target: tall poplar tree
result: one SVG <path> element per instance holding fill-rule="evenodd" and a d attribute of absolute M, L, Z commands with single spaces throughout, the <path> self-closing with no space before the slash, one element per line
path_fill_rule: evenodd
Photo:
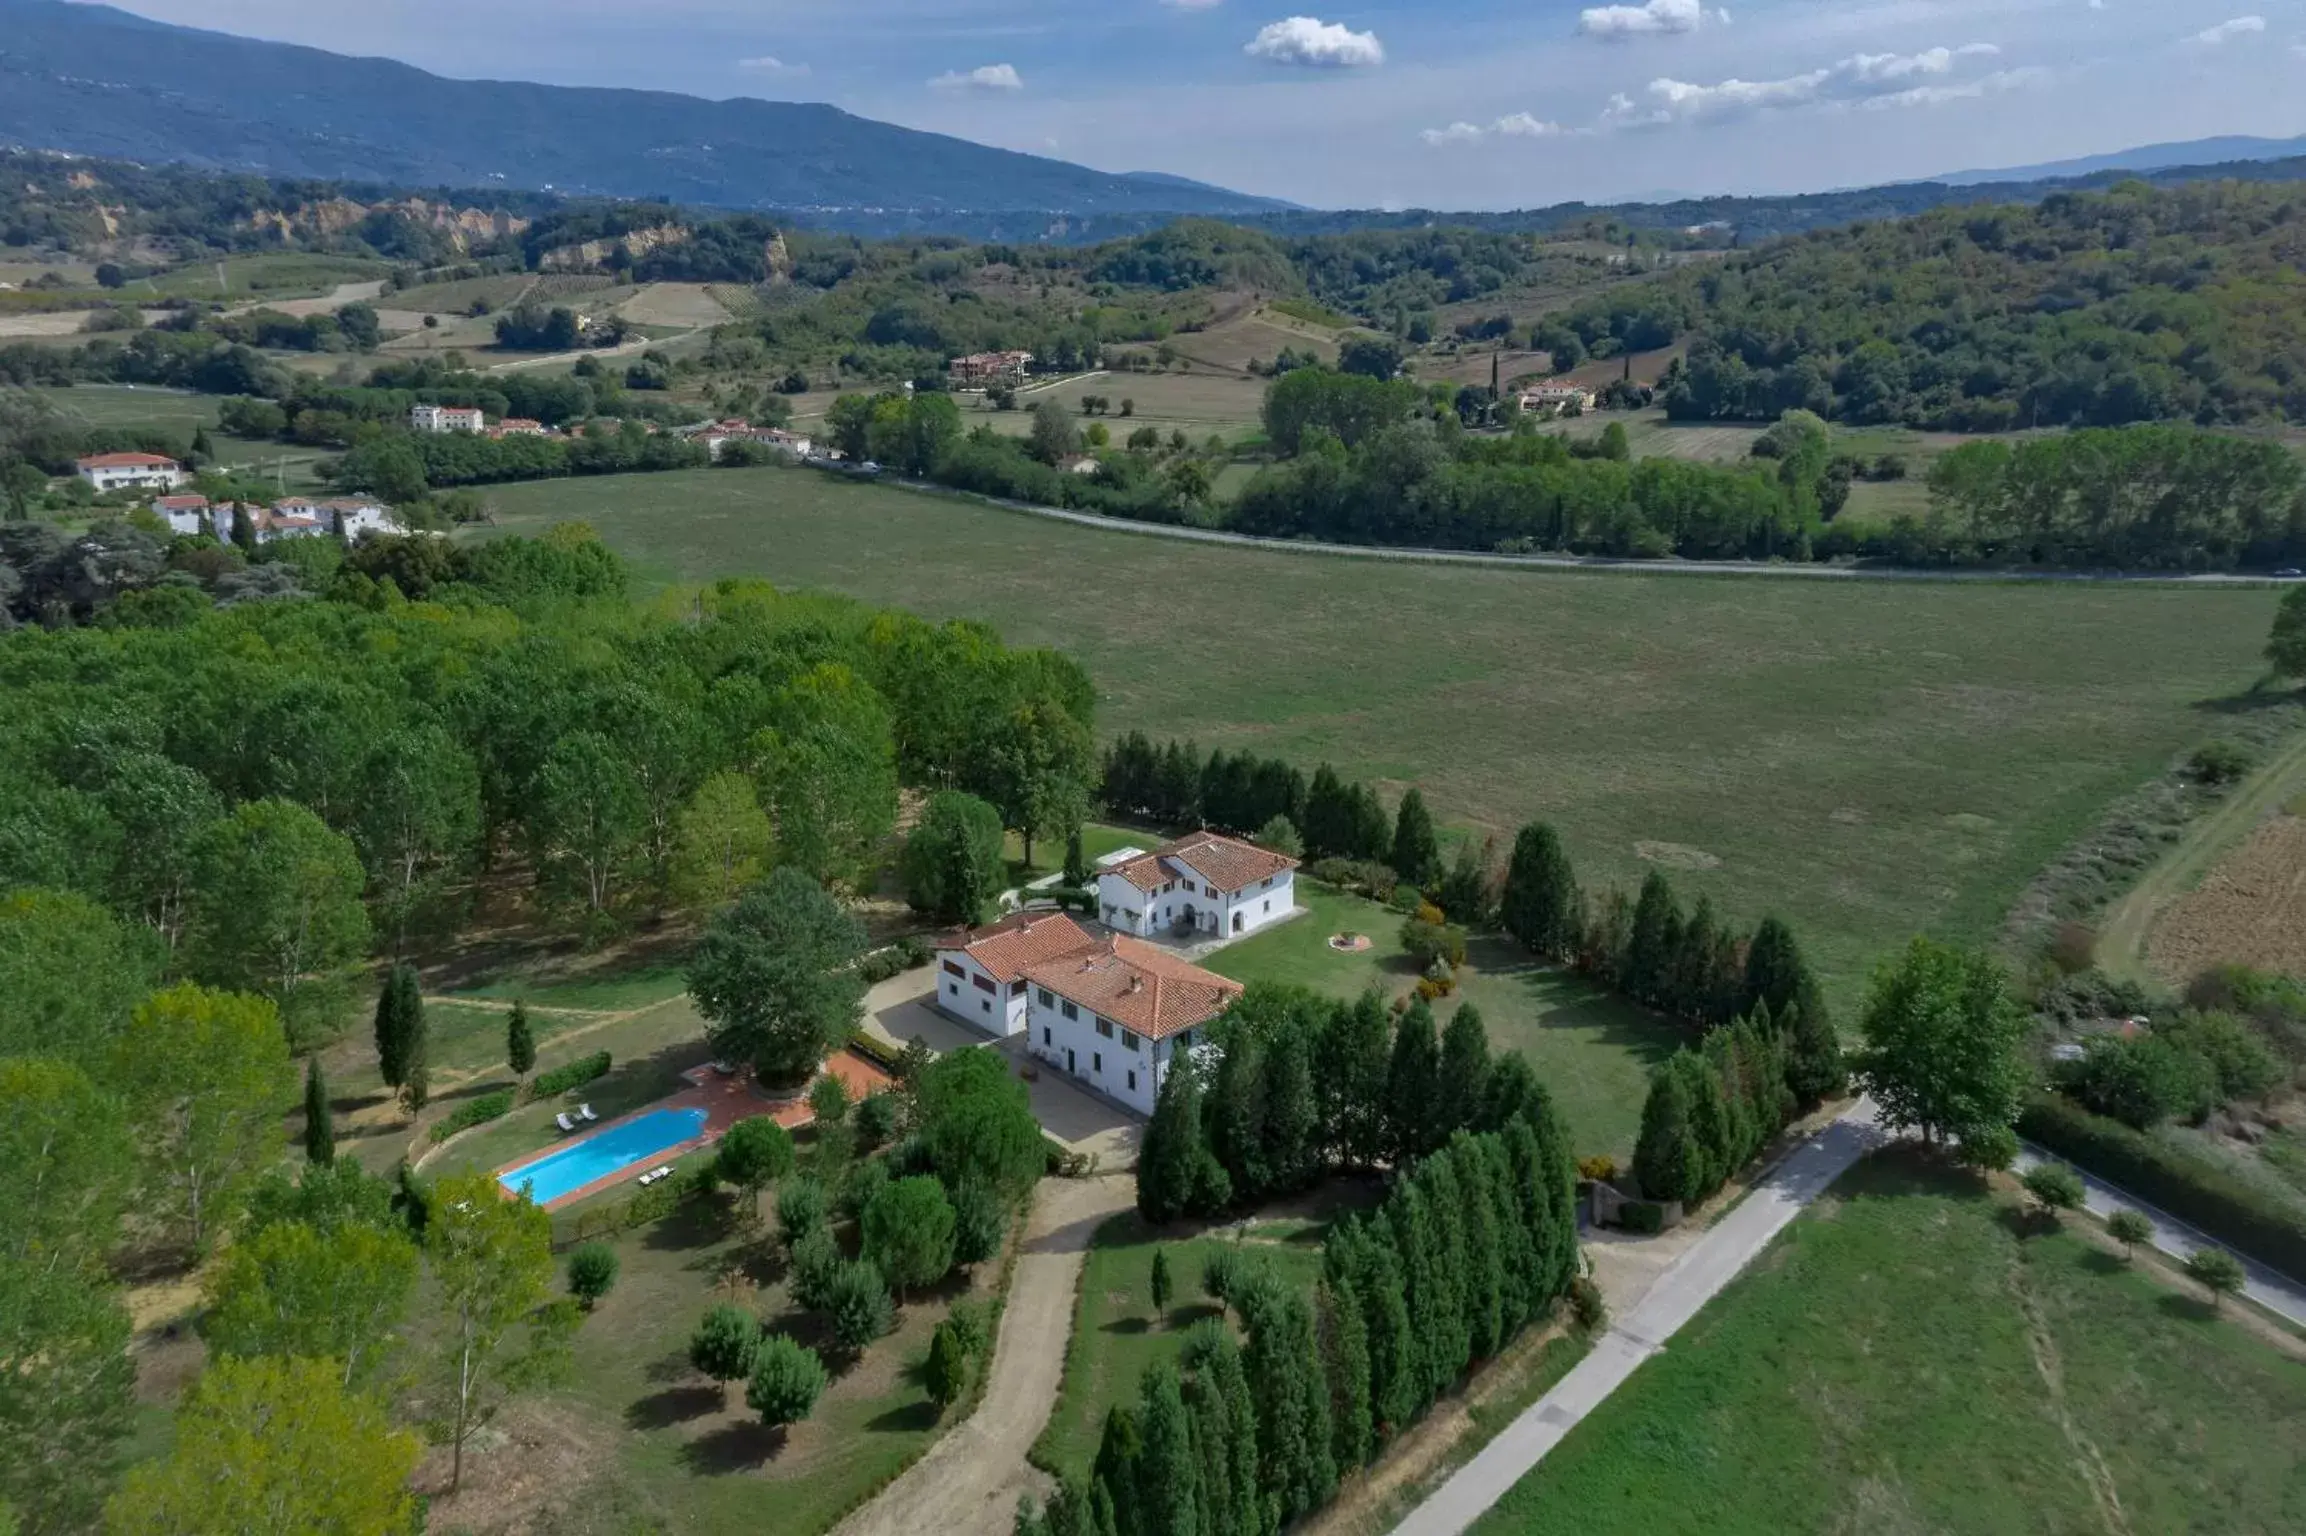
<path fill-rule="evenodd" d="M 1491 1066 L 1485 1026 L 1477 1007 L 1470 1002 L 1460 1003 L 1442 1034 L 1438 1071 L 1438 1130 L 1446 1131 L 1476 1124 L 1482 1113 L 1487 1079 Z"/>
<path fill-rule="evenodd" d="M 1405 794 L 1397 810 L 1389 864 L 1403 881 L 1422 890 L 1438 881 L 1443 871 L 1435 827 L 1420 791 L 1412 786 Z"/>
<path fill-rule="evenodd" d="M 308 1058 L 304 1097 L 303 1145 L 309 1161 L 316 1164 L 329 1164 L 335 1155 L 332 1106 L 323 1069 L 317 1053 Z"/>
<path fill-rule="evenodd" d="M 1395 1033 L 1386 1082 L 1386 1114 L 1389 1150 L 1397 1167 L 1439 1146 L 1439 1063 L 1433 1016 L 1423 999 L 1416 1000 L 1403 1015 Z"/>

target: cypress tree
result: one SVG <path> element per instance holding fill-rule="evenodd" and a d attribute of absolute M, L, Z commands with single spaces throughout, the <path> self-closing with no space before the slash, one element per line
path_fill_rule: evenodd
<path fill-rule="evenodd" d="M 1423 1189 L 1437 1249 L 1432 1258 L 1433 1270 L 1446 1296 L 1436 1313 L 1443 1331 L 1429 1340 L 1426 1356 L 1432 1393 L 1438 1397 L 1462 1375 L 1471 1358 L 1472 1314 L 1478 1299 L 1467 1219 L 1467 1195 L 1453 1156 L 1445 1149 L 1421 1162 L 1415 1180 Z"/>
<path fill-rule="evenodd" d="M 1486 927 L 1493 915 L 1490 896 L 1494 848 L 1493 840 L 1478 846 L 1469 838 L 1461 843 L 1447 870 L 1440 878 L 1434 899 L 1452 922 L 1471 927 Z"/>
<path fill-rule="evenodd" d="M 1174 1064 L 1162 1084 L 1140 1148 L 1137 1173 L 1137 1203 L 1140 1214 L 1151 1223 L 1164 1224 L 1199 1208 L 1199 1170 L 1206 1152 L 1202 1129 L 1202 1099 L 1198 1067 L 1190 1061 Z"/>
<path fill-rule="evenodd" d="M 1071 888 L 1080 889 L 1089 886 L 1094 875 L 1085 853 L 1082 831 L 1077 827 L 1068 832 L 1063 871 L 1064 882 Z"/>
<path fill-rule="evenodd" d="M 305 1085 L 303 1143 L 309 1163 L 324 1165 L 334 1162 L 335 1150 L 332 1106 L 322 1066 L 317 1053 L 309 1058 Z"/>
<path fill-rule="evenodd" d="M 1172 1277 L 1165 1248 L 1156 1246 L 1151 1265 L 1149 1279 L 1149 1293 L 1157 1323 L 1165 1317 L 1173 1291 Z"/>
<path fill-rule="evenodd" d="M 1139 1525 L 1138 1470 L 1143 1448 L 1137 1417 L 1133 1410 L 1118 1404 L 1109 1409 L 1092 1473 L 1094 1491 L 1104 1497 L 1105 1508 L 1099 1511 L 1100 1522 L 1109 1525 L 1114 1536 L 1144 1536 Z"/>
<path fill-rule="evenodd" d="M 1333 1460 L 1340 1473 L 1365 1464 L 1373 1448 L 1371 1365 L 1363 1306 L 1349 1283 L 1337 1286 L 1324 1282 L 1317 1292 L 1316 1301 L 1323 1371 L 1329 1395 Z"/>
<path fill-rule="evenodd" d="M 1501 926 L 1527 948 L 1547 960 L 1566 960 L 1575 953 L 1579 937 L 1581 902 L 1572 867 L 1555 831 L 1543 822 L 1524 826 L 1517 836 L 1508 868 L 1500 913 Z"/>
<path fill-rule="evenodd" d="M 1435 828 L 1420 791 L 1412 786 L 1405 794 L 1398 808 L 1392 839 L 1390 865 L 1404 882 L 1423 890 L 1435 884 L 1441 876 L 1441 860 Z"/>
<path fill-rule="evenodd" d="M 1311 1035 L 1302 1024 L 1286 1020 L 1270 1041 L 1266 1058 L 1265 1117 L 1266 1162 L 1274 1190 L 1293 1192 L 1309 1187 L 1322 1173 L 1322 1125 L 1313 1076 Z"/>
<path fill-rule="evenodd" d="M 1388 862 L 1392 853 L 1393 825 L 1375 791 L 1365 783 L 1355 783 L 1350 790 L 1353 851 L 1350 856 L 1362 860 Z"/>
<path fill-rule="evenodd" d="M 1694 1145 L 1688 1087 L 1685 1076 L 1669 1064 L 1653 1071 L 1632 1166 L 1643 1196 L 1651 1200 L 1693 1202 L 1700 1197 L 1705 1154 Z"/>
<path fill-rule="evenodd" d="M 1476 1006 L 1469 1001 L 1459 1004 L 1442 1035 L 1437 1078 L 1439 1125 L 1445 1131 L 1475 1124 L 1481 1118 L 1491 1064 L 1484 1022 Z"/>
<path fill-rule="evenodd" d="M 1261 1200 L 1273 1185 L 1266 1138 L 1267 1077 L 1266 1068 L 1267 1045 L 1263 1030 L 1236 1026 L 1228 1037 L 1202 1106 L 1203 1143 L 1228 1173 L 1236 1199 L 1250 1203 Z"/>
<path fill-rule="evenodd" d="M 380 1074 L 387 1086 L 405 1089 L 422 1070 L 426 1057 L 425 1018 L 419 978 L 414 967 L 404 962 L 394 964 L 379 995 L 374 1019 Z"/>
<path fill-rule="evenodd" d="M 515 999 L 507 1022 L 506 1062 L 517 1078 L 524 1080 L 535 1066 L 536 1049 L 525 1000 Z"/>
<path fill-rule="evenodd" d="M 1159 775 L 1158 815 L 1161 820 L 1173 826 L 1198 826 L 1203 818 L 1200 800 L 1201 768 L 1197 746 L 1172 740 L 1163 752 Z"/>
<path fill-rule="evenodd" d="M 1726 1086 L 1712 1064 L 1701 1053 L 1684 1048 L 1669 1065 L 1683 1074 L 1689 1097 L 1693 1144 L 1702 1156 L 1702 1172 L 1696 1181 L 1699 1199 L 1712 1194 L 1738 1165 L 1735 1130 L 1727 1099 Z"/>
<path fill-rule="evenodd" d="M 1386 1083 L 1386 1114 L 1389 1149 L 1398 1168 L 1439 1146 L 1439 1060 L 1432 1013 L 1422 997 L 1410 1004 L 1395 1032 Z"/>
<path fill-rule="evenodd" d="M 1354 815 L 1346 787 L 1332 767 L 1325 763 L 1317 766 L 1305 798 L 1303 820 L 1300 827 L 1307 857 L 1313 859 L 1353 856 Z"/>
<path fill-rule="evenodd" d="M 1436 1376 L 1432 1356 L 1446 1347 L 1449 1328 L 1444 1315 L 1454 1311 L 1454 1300 L 1436 1270 L 1441 1248 L 1424 1193 L 1413 1181 L 1399 1183 L 1383 1209 L 1392 1247 L 1398 1259 L 1409 1344 L 1409 1363 L 1415 1368 L 1407 1386 L 1394 1394 L 1409 1410 L 1393 1420 L 1398 1427 L 1414 1420 L 1434 1398 Z"/>
<path fill-rule="evenodd" d="M 1704 1055 L 1722 1083 L 1722 1095 L 1731 1157 L 1722 1171 L 1724 1176 L 1747 1163 L 1758 1151 L 1764 1136 L 1754 1094 L 1754 1084 L 1736 1028 L 1724 1027 L 1710 1032 L 1703 1047 Z"/>
<path fill-rule="evenodd" d="M 258 546 L 258 540 L 251 513 L 246 503 L 235 500 L 230 520 L 229 533 L 231 543 L 244 553 L 254 553 Z"/>
<path fill-rule="evenodd" d="M 1387 1129 L 1387 1096 L 1393 1028 L 1382 993 L 1370 987 L 1351 1005 L 1339 1004 L 1332 1010 L 1330 1030 L 1324 1039 L 1317 1085 L 1324 1096 L 1325 1134 L 1336 1160 L 1366 1169 L 1382 1162 L 1390 1150 Z"/>
<path fill-rule="evenodd" d="M 1139 1421 L 1141 1451 L 1136 1468 L 1137 1513 L 1135 1523 L 1138 1536 L 1200 1536 L 1196 1513 L 1200 1502 L 1199 1471 L 1179 1378 L 1174 1366 L 1165 1361 L 1148 1368 L 1141 1383 Z"/>
<path fill-rule="evenodd" d="M 1681 925 L 1678 909 L 1670 885 L 1662 873 L 1652 870 L 1645 879 L 1635 905 L 1628 936 L 1622 986 L 1635 1000 L 1653 1007 L 1664 1004 Z"/>
<path fill-rule="evenodd" d="M 1474 1136 L 1461 1130 L 1453 1139 L 1448 1154 L 1450 1169 L 1459 1187 L 1460 1223 L 1464 1232 L 1464 1257 L 1459 1273 L 1470 1359 L 1483 1361 L 1493 1356 L 1508 1337 L 1505 1303 L 1504 1237 L 1498 1228 L 1487 1160 Z"/>
<path fill-rule="evenodd" d="M 1667 1010 L 1703 1025 L 1717 1019 L 1717 1000 L 1713 993 L 1713 971 L 1717 942 L 1717 927 L 1709 898 L 1701 894 L 1677 936 L 1667 989 Z"/>
<path fill-rule="evenodd" d="M 1254 1292 L 1249 1310 L 1250 1343 L 1244 1360 L 1257 1408 L 1263 1488 L 1276 1500 L 1279 1523 L 1284 1525 L 1327 1502 L 1336 1482 L 1328 1401 L 1311 1309 L 1304 1293 L 1270 1287 Z"/>
<path fill-rule="evenodd" d="M 1789 1005 L 1796 1003 L 1814 983 L 1791 930 L 1783 920 L 1773 915 L 1762 919 L 1748 945 L 1738 1007 L 1740 1014 L 1750 1013 L 1757 1003 L 1766 1003 L 1774 1015 L 1782 1015 Z"/>
<path fill-rule="evenodd" d="M 1810 1107 L 1841 1094 L 1847 1086 L 1847 1072 L 1837 1035 L 1821 1000 L 1808 1003 L 1796 1003 L 1781 1012 L 1779 1021 L 1785 1043 L 1785 1082 L 1799 1104 Z"/>
<path fill-rule="evenodd" d="M 1352 1289 L 1362 1302 L 1371 1371 L 1371 1404 L 1374 1426 L 1381 1434 L 1387 1427 L 1404 1428 L 1418 1412 L 1418 1386 L 1422 1373 L 1406 1299 L 1402 1268 L 1389 1225 L 1382 1221 L 1365 1230 L 1359 1254 L 1359 1269 Z"/>
<path fill-rule="evenodd" d="M 1490 1230 L 1498 1247 L 1500 1345 L 1516 1336 L 1538 1310 L 1536 1278 L 1540 1268 L 1534 1234 L 1526 1227 L 1513 1192 L 1511 1164 L 1502 1138 L 1492 1133 L 1472 1138 L 1473 1153 L 1482 1160 Z"/>
<path fill-rule="evenodd" d="M 1186 1389 L 1207 1516 L 1204 1528 L 1212 1536 L 1264 1536 L 1266 1502 L 1259 1481 L 1258 1431 L 1251 1390 L 1232 1330 L 1212 1320 L 1197 1326 L 1187 1340 L 1180 1359 L 1193 1374 Z"/>
<path fill-rule="evenodd" d="M 1472 1128 L 1484 1132 L 1497 1132 L 1516 1116 L 1538 1112 L 1543 1100 L 1543 1090 L 1527 1060 L 1518 1051 L 1505 1051 L 1491 1060 L 1483 1080 L 1478 1111 L 1472 1122 Z"/>

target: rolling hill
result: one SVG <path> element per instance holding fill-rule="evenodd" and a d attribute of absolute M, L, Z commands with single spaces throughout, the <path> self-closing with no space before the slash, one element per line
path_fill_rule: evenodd
<path fill-rule="evenodd" d="M 0 143 L 287 176 L 435 186 L 506 186 L 737 209 L 1099 216 L 1157 213 L 1244 215 L 1288 206 L 1173 177 L 1114 174 L 863 119 L 827 105 L 695 98 L 671 93 L 445 79 L 403 64 L 154 23 L 110 7 L 45 0 L 0 0 Z"/>

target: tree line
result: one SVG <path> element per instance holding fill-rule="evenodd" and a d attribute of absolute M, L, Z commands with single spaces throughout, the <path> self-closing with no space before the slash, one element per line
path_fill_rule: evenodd
<path fill-rule="evenodd" d="M 1156 1536 L 1274 1532 L 1322 1507 L 1344 1475 L 1369 1462 L 1471 1368 L 1547 1317 L 1576 1276 L 1573 1169 L 1562 1129 L 1543 1090 L 1531 1082 L 1519 1103 L 1488 1129 L 1455 1129 L 1400 1167 L 1384 1202 L 1365 1217 L 1345 1217 L 1325 1240 L 1322 1278 L 1309 1292 L 1292 1290 L 1241 1252 L 1210 1264 L 1201 1285 L 1228 1313 L 1196 1327 L 1177 1367 L 1157 1364 L 1143 1378 L 1137 1404 L 1112 1409 L 1092 1468 L 1071 1470 L 1045 1508 L 1021 1511 L 1017 1529 L 1028 1536 Z"/>

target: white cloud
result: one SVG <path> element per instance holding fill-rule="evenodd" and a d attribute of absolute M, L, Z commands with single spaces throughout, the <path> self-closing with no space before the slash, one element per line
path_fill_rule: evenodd
<path fill-rule="evenodd" d="M 2206 47 L 2214 47 L 2240 36 L 2265 32 L 2267 25 L 2263 17 L 2256 15 L 2244 15 L 2210 27 L 2186 39 L 2189 43 Z"/>
<path fill-rule="evenodd" d="M 1341 24 L 1324 23 L 1312 17 L 1295 16 L 1265 26 L 1244 49 L 1246 54 L 1278 64 L 1313 68 L 1340 69 L 1377 66 L 1385 60 L 1384 48 L 1373 32 L 1354 33 Z"/>
<path fill-rule="evenodd" d="M 738 60 L 738 67 L 748 71 L 771 75 L 802 75 L 810 72 L 807 64 L 789 63 L 772 56 L 760 56 Z"/>
<path fill-rule="evenodd" d="M 1965 61 L 1997 56 L 1997 46 L 1979 43 L 1955 48 L 1939 47 L 1908 55 L 1859 53 L 1817 69 L 1774 80 L 1748 81 L 1734 78 L 1708 85 L 1661 77 L 1649 83 L 1645 107 L 1619 94 L 1602 117 L 1605 126 L 1635 127 L 1749 115 L 1753 113 L 1817 105 L 1918 106 L 1975 97 L 2032 83 L 2047 75 L 2036 67 L 2004 71 L 1964 81 L 1947 81 Z"/>
<path fill-rule="evenodd" d="M 1619 40 L 1638 36 L 1686 34 L 1698 30 L 1706 17 L 1701 0 L 1646 0 L 1642 5 L 1612 4 L 1582 10 L 1577 29 L 1580 35 L 1608 40 Z"/>
<path fill-rule="evenodd" d="M 1572 132 L 1557 123 L 1539 119 L 1529 112 L 1518 112 L 1498 118 L 1486 126 L 1463 121 L 1453 122 L 1448 128 L 1423 130 L 1420 135 L 1425 144 L 1443 146 L 1478 143 L 1491 138 L 1525 138 L 1536 139 L 1563 136 Z"/>
<path fill-rule="evenodd" d="M 1009 93 L 1022 91 L 1025 83 L 1013 65 L 1003 63 L 983 66 L 964 72 L 954 70 L 929 81 L 931 88 L 943 91 L 991 93 Z"/>

